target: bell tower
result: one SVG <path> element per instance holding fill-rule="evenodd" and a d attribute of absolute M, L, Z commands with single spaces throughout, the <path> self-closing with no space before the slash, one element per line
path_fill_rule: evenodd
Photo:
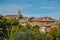
<path fill-rule="evenodd" d="M 22 17 L 20 9 L 18 9 L 18 18 L 21 18 Z"/>
<path fill-rule="evenodd" d="M 20 12 L 21 13 L 19 8 L 18 12 L 18 16 L 20 16 Z"/>

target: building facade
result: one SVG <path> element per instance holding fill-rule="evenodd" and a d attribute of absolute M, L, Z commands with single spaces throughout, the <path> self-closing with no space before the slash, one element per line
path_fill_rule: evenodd
<path fill-rule="evenodd" d="M 19 13 L 21 13 L 19 9 L 17 15 L 6 15 L 5 17 L 8 19 L 13 18 L 18 19 L 22 18 L 22 15 Z"/>

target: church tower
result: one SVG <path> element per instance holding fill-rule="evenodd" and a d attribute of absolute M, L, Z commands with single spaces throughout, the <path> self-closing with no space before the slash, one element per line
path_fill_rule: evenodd
<path fill-rule="evenodd" d="M 19 13 L 21 13 L 19 8 L 18 12 L 18 16 L 22 15 Z"/>
<path fill-rule="evenodd" d="M 21 12 L 19 8 L 18 13 L 18 17 L 19 19 L 22 18 Z"/>

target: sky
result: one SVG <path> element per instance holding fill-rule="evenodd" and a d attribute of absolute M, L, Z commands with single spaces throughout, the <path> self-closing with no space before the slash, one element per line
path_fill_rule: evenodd
<path fill-rule="evenodd" d="M 40 17 L 47 16 L 51 17 L 55 19 L 59 19 L 60 17 L 60 0 L 0 0 L 0 14 L 4 15 L 13 14 L 17 14 L 17 12 L 20 8 L 21 14 L 25 17 Z"/>

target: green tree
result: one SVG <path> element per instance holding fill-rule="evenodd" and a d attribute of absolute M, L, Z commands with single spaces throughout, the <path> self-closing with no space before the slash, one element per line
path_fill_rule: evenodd
<path fill-rule="evenodd" d="M 11 29 L 11 33 L 9 38 L 9 40 L 18 40 L 19 39 L 19 40 L 22 39 L 22 40 L 27 40 L 28 39 L 28 40 L 35 40 L 35 36 L 33 34 L 31 34 L 32 33 L 26 30 L 30 30 L 25 28 L 25 27 L 22 26 L 22 27 L 20 26 L 20 27 L 16 27 L 16 26 L 15 27 L 12 27 L 12 29 Z M 24 37 L 23 37 L 24 36 Z M 21 37 L 22 37 L 22 38 Z M 19 38 L 20 38 L 20 39 Z"/>
<path fill-rule="evenodd" d="M 39 26 L 35 25 L 37 26 L 33 26 L 31 29 L 31 31 L 35 36 L 37 40 L 40 40 L 40 33 Z"/>
<path fill-rule="evenodd" d="M 7 25 L 10 26 L 14 26 L 19 25 L 19 21 L 16 19 L 7 19 Z"/>
<path fill-rule="evenodd" d="M 5 37 L 6 38 L 8 34 L 7 33 L 6 26 L 7 26 L 6 22 L 7 20 L 4 16 L 0 15 L 0 37 Z"/>
<path fill-rule="evenodd" d="M 36 40 L 35 36 L 31 33 L 27 32 L 18 32 L 16 39 L 17 40 Z"/>
<path fill-rule="evenodd" d="M 50 32 L 49 32 L 51 36 L 52 34 L 53 40 L 60 40 L 60 28 L 58 27 L 59 28 L 55 27 L 56 28 L 52 28 Z"/>
<path fill-rule="evenodd" d="M 45 37 L 46 37 L 46 40 L 53 40 L 53 36 L 51 34 L 47 33 Z"/>
<path fill-rule="evenodd" d="M 16 38 L 16 34 L 18 33 L 19 29 L 19 27 L 14 27 L 16 26 L 12 27 L 11 32 L 9 38 L 9 40 L 15 40 Z"/>

